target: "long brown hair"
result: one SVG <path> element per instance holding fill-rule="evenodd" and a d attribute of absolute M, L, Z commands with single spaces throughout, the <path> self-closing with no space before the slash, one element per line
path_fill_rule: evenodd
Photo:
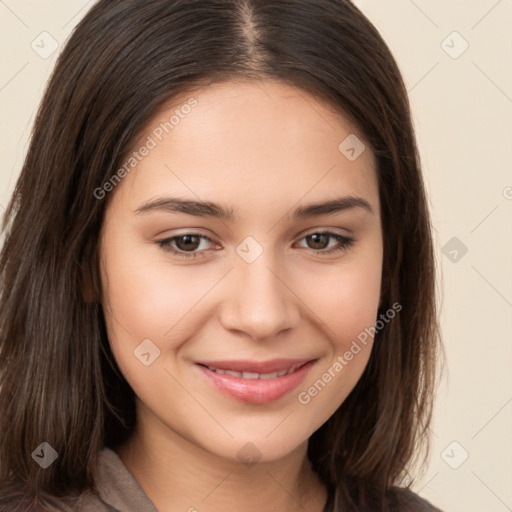
<path fill-rule="evenodd" d="M 437 359 L 441 349 L 436 309 L 435 265 L 429 213 L 405 87 L 395 60 L 374 26 L 347 0 L 99 0 L 76 27 L 60 55 L 37 115 L 28 153 L 2 225 L 5 239 L 0 258 L 0 503 L 3 510 L 24 496 L 27 504 L 35 498 L 47 510 L 64 510 L 62 497 L 76 496 L 93 486 L 98 453 L 105 446 L 114 447 L 130 434 L 135 420 L 133 392 L 121 374 L 110 352 L 101 303 L 98 254 L 99 235 L 108 198 L 98 199 L 94 192 L 112 177 L 123 163 L 123 158 L 158 107 L 177 94 L 218 82 L 272 78 L 297 87 L 323 101 L 357 124 L 377 159 L 384 244 L 382 308 L 398 303 L 404 309 L 376 335 L 370 360 L 359 382 L 338 410 L 310 437 L 308 455 L 314 469 L 332 492 L 331 510 L 338 510 L 350 503 L 354 510 L 386 510 L 401 498 L 394 486 L 408 482 L 411 465 L 421 451 L 426 457 Z M 30 454 L 44 441 L 57 451 L 59 457 L 45 470 L 35 463 Z"/>

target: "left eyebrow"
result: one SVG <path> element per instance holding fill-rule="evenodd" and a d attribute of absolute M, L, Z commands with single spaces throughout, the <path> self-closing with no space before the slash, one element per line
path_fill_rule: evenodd
<path fill-rule="evenodd" d="M 365 198 L 348 195 L 325 202 L 314 203 L 298 207 L 293 214 L 293 218 L 299 219 L 323 215 L 326 215 L 356 208 L 362 208 L 373 215 L 374 212 L 369 202 Z"/>
<path fill-rule="evenodd" d="M 166 197 L 156 199 L 143 204 L 133 212 L 138 215 L 152 211 L 161 211 L 171 213 L 184 213 L 190 215 L 201 217 L 210 217 L 224 220 L 233 221 L 235 217 L 233 208 L 228 208 L 216 203 L 208 201 L 201 201 Z M 374 212 L 369 202 L 365 198 L 350 195 L 323 202 L 313 203 L 300 206 L 292 212 L 293 219 L 301 219 L 323 215 L 327 215 L 357 208 L 361 208 L 367 211 L 373 215 Z"/>

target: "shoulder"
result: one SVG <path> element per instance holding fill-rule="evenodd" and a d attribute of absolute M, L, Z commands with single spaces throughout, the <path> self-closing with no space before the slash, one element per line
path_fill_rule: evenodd
<path fill-rule="evenodd" d="M 119 457 L 116 452 L 106 447 L 99 451 L 94 478 L 94 486 L 85 490 L 79 495 L 60 497 L 47 494 L 40 494 L 38 498 L 28 496 L 23 483 L 17 483 L 9 484 L 0 482 L 0 512 L 22 512 L 30 510 L 30 512 L 46 512 L 50 511 L 71 512 L 158 512 L 154 505 L 140 487 L 138 483 Z"/>
<path fill-rule="evenodd" d="M 370 512 L 380 511 L 393 512 L 444 512 L 411 490 L 410 488 L 393 486 L 387 490 L 384 496 L 377 494 L 374 488 L 362 487 L 358 487 L 359 494 L 354 496 L 347 495 L 345 490 L 338 488 L 329 488 L 328 500 L 323 511 L 330 511 Z"/>
<path fill-rule="evenodd" d="M 118 509 L 104 502 L 97 494 L 90 492 L 82 495 L 79 501 L 74 509 L 78 512 L 120 512 Z"/>
<path fill-rule="evenodd" d="M 408 488 L 403 488 L 395 487 L 392 489 L 397 512 L 444 512 Z"/>
<path fill-rule="evenodd" d="M 112 507 L 104 502 L 95 494 L 89 490 L 77 497 L 62 497 L 58 498 L 54 496 L 44 495 L 38 498 L 30 497 L 20 489 L 4 489 L 0 490 L 0 510 L 3 512 L 21 512 L 25 511 L 36 512 L 48 512 L 49 510 L 63 512 L 121 512 L 117 509 Z"/>
<path fill-rule="evenodd" d="M 141 488 L 136 480 L 115 451 L 108 447 L 104 447 L 99 454 L 96 475 L 95 474 L 96 494 L 98 499 L 111 508 L 106 510 L 111 510 L 123 512 L 135 510 L 138 512 L 158 512 L 155 506 Z"/>

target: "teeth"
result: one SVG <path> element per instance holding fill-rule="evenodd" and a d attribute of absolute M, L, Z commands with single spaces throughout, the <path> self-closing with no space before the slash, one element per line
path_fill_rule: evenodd
<path fill-rule="evenodd" d="M 258 379 L 260 374 L 256 373 L 248 372 L 243 372 L 242 374 L 242 378 L 247 379 Z"/>
<path fill-rule="evenodd" d="M 275 373 L 261 374 L 260 374 L 259 378 L 264 380 L 265 379 L 270 379 L 278 377 L 278 372 L 273 372 Z"/>
<path fill-rule="evenodd" d="M 248 379 L 260 379 L 264 380 L 267 379 L 271 379 L 281 377 L 287 374 L 294 372 L 300 365 L 296 365 L 291 368 L 287 370 L 283 370 L 278 372 L 268 373 L 261 374 L 252 372 L 239 372 L 228 370 L 224 370 L 208 367 L 210 370 L 215 372 L 219 374 L 224 374 L 239 378 Z"/>

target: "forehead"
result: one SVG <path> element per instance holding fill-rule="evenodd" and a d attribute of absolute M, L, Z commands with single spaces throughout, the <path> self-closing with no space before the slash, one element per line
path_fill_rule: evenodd
<path fill-rule="evenodd" d="M 327 193 L 336 196 L 343 194 L 365 195 L 376 201 L 377 187 L 375 163 L 373 153 L 356 126 L 339 113 L 300 89 L 275 81 L 268 80 L 237 83 L 219 83 L 175 96 L 160 107 L 141 132 L 131 151 L 137 152 L 145 146 L 151 147 L 117 187 L 116 195 L 136 209 L 142 200 L 161 195 L 184 196 L 192 198 L 211 199 L 213 194 L 215 201 L 235 206 L 235 212 L 253 202 L 265 198 L 269 207 L 286 201 L 292 204 L 304 198 L 312 201 L 318 198 L 325 199 Z M 355 149 L 365 148 L 355 160 L 346 157 L 347 141 L 361 144 Z"/>

